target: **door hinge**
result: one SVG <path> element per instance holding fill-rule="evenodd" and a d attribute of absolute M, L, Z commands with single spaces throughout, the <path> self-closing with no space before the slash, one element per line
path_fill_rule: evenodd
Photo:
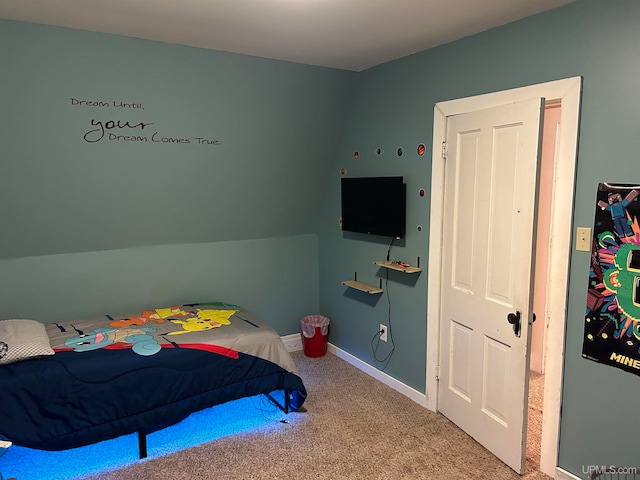
<path fill-rule="evenodd" d="M 436 381 L 439 381 L 440 379 L 440 367 L 438 364 L 435 368 L 435 377 Z"/>
<path fill-rule="evenodd" d="M 447 159 L 446 150 L 446 141 L 443 141 L 442 143 L 442 147 L 441 158 L 445 160 Z"/>

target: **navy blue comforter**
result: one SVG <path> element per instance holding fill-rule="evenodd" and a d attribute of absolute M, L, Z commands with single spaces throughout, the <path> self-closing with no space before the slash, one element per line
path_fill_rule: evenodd
<path fill-rule="evenodd" d="M 47 326 L 56 354 L 49 357 L 28 360 L 0 367 L 0 433 L 17 445 L 44 450 L 57 450 L 73 448 L 174 422 L 198 410 L 240 398 L 282 390 L 290 391 L 291 409 L 298 410 L 306 398 L 306 390 L 292 360 L 275 331 L 246 311 L 210 304 L 172 307 L 170 316 L 165 309 L 159 309 L 154 322 L 144 322 L 135 316 L 108 316 L 104 318 Z M 194 330 L 187 326 L 191 319 L 206 322 Z M 225 310 L 220 318 L 210 312 L 214 309 Z M 120 336 L 113 337 L 115 328 Z"/>

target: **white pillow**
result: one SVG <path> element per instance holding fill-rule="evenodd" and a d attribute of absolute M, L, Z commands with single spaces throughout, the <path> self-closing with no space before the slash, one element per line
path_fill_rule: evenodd
<path fill-rule="evenodd" d="M 54 355 L 55 352 L 51 349 L 49 339 L 44 324 L 34 320 L 19 319 L 0 320 L 0 365 L 8 364 L 31 358 Z"/>

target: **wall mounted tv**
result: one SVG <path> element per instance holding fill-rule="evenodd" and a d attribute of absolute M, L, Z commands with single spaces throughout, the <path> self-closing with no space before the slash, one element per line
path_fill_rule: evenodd
<path fill-rule="evenodd" d="M 346 231 L 398 238 L 403 238 L 405 231 L 406 203 L 406 187 L 401 176 L 392 176 L 388 177 L 357 177 L 353 178 L 345 177 L 341 178 L 341 198 L 342 230 Z"/>

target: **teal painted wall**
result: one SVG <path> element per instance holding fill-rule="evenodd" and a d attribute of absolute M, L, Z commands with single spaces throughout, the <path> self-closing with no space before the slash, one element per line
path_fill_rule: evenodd
<path fill-rule="evenodd" d="M 346 72 L 117 36 L 0 20 L 0 108 L 0 318 L 30 316 L 44 321 L 183 302 L 223 300 L 254 309 L 284 335 L 299 331 L 299 317 L 319 311 L 317 217 L 326 177 L 325 162 L 334 156 L 355 74 Z"/>
<path fill-rule="evenodd" d="M 320 303 L 324 313 L 332 318 L 332 342 L 372 365 L 376 365 L 370 343 L 380 323 L 387 323 L 387 301 L 384 294 L 377 299 L 347 289 L 339 283 L 357 271 L 360 279 L 376 285 L 381 274 L 371 261 L 386 256 L 387 240 L 366 239 L 342 233 L 338 230 L 340 168 L 345 168 L 350 176 L 390 174 L 405 175 L 408 187 L 407 238 L 390 250 L 393 258 L 415 263 L 417 257 L 428 259 L 430 172 L 434 103 L 575 76 L 584 76 L 575 202 L 573 221 L 575 226 L 593 226 L 597 183 L 601 181 L 640 182 L 638 167 L 640 106 L 637 100 L 640 74 L 640 3 L 632 0 L 580 0 L 566 6 L 362 72 L 336 160 L 331 167 L 333 179 L 325 201 L 327 208 L 320 217 L 323 228 L 320 238 Z M 640 397 L 639 377 L 581 358 L 590 253 L 572 251 L 571 265 L 559 466 L 582 478 L 589 465 L 637 465 L 637 430 L 640 425 L 634 416 L 634 401 Z M 396 349 L 385 371 L 420 391 L 425 392 L 425 374 L 428 268 L 416 279 L 396 273 L 389 281 L 392 325 Z M 416 155 L 416 146 L 424 141 L 428 153 L 423 157 Z M 406 152 L 401 158 L 394 154 L 397 147 L 404 147 Z M 427 195 L 421 199 L 416 192 L 424 186 Z M 385 151 L 381 157 L 373 153 L 378 146 Z M 360 159 L 353 159 L 353 151 L 360 151 Z"/>
<path fill-rule="evenodd" d="M 1 260 L 0 281 L 2 318 L 35 318 L 48 323 L 70 318 L 80 318 L 99 314 L 132 312 L 148 306 L 167 305 L 222 299 L 229 303 L 240 305 L 253 312 L 260 312 L 260 316 L 285 334 L 299 331 L 299 318 L 317 310 L 318 274 L 317 235 L 309 235 L 192 244 L 147 246 L 105 251 L 61 254 Z"/>

